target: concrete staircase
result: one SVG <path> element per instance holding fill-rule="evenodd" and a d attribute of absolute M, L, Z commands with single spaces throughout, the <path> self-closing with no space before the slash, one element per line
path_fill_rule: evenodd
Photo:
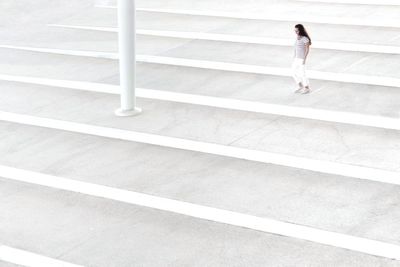
<path fill-rule="evenodd" d="M 3 7 L 17 23 L 6 25 L 0 33 L 0 184 L 0 266 L 336 266 L 400 266 L 400 68 L 400 8 L 396 1 L 264 1 L 180 1 L 138 0 L 138 104 L 144 111 L 140 116 L 125 118 L 115 117 L 112 111 L 119 106 L 117 37 L 115 1 L 56 1 L 43 0 L 21 7 L 8 0 Z M 309 95 L 295 95 L 289 69 L 292 53 L 293 25 L 298 22 L 305 23 L 314 41 L 308 64 L 313 92 Z"/>

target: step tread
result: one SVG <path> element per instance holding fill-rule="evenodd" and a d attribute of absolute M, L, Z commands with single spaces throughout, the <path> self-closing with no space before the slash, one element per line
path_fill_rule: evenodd
<path fill-rule="evenodd" d="M 211 1 L 204 1 L 194 7 L 192 3 L 188 2 L 180 3 L 172 1 L 165 4 L 165 2 L 159 3 L 155 2 L 151 3 L 149 2 L 144 5 L 139 5 L 138 10 L 145 11 L 186 14 L 205 16 L 210 16 L 249 19 L 288 21 L 295 23 L 299 21 L 342 25 L 353 25 L 383 27 L 398 27 L 398 7 L 381 7 L 378 11 L 376 7 L 364 6 L 355 6 L 335 7 L 322 3 L 310 5 L 306 3 L 297 3 L 288 9 L 288 4 L 275 2 L 268 5 L 257 4 L 253 2 L 247 3 L 249 7 L 244 4 L 239 5 L 234 3 L 226 5 L 213 6 Z M 385 20 L 380 20 L 382 13 L 385 13 Z M 376 18 L 372 20 L 364 20 L 365 15 L 372 19 Z M 116 8 L 116 6 L 104 6 L 107 7 Z"/>
<path fill-rule="evenodd" d="M 396 0 L 382 0 L 378 1 L 374 0 L 296 0 L 294 1 L 305 2 L 311 2 L 311 3 L 315 2 L 335 4 L 339 5 L 343 4 L 360 5 L 367 5 L 386 6 L 384 5 L 393 6 L 400 6 L 400 3 Z"/>
<path fill-rule="evenodd" d="M 366 266 L 396 266 L 396 261 L 309 242 L 211 222 L 151 209 L 83 195 L 35 186 L 31 187 L 1 201 L 2 209 L 13 211 L 7 219 L 2 221 L 2 226 L 8 228 L 8 235 L 2 235 L 2 241 L 14 246 L 24 248 L 37 253 L 45 253 L 69 262 L 75 262 L 88 266 L 107 266 L 114 265 L 123 266 L 128 263 L 139 262 L 144 265 L 164 265 L 172 264 L 197 266 L 212 265 L 230 265 L 233 259 L 232 253 L 241 257 L 234 257 L 235 264 L 257 266 L 278 265 L 295 262 L 302 265 L 335 263 L 335 266 L 347 266 L 353 262 L 362 263 Z M 20 183 L 12 182 L 1 179 L 2 187 L 19 187 Z M 27 214 L 31 217 L 29 227 L 25 223 Z M 153 251 L 157 251 L 158 257 L 154 257 Z M 292 252 L 287 256 L 287 250 Z M 264 252 L 268 246 L 268 253 Z"/>
<path fill-rule="evenodd" d="M 399 186 L 314 172 L 215 155 L 139 143 L 73 133 L 45 128 L 28 126 L 11 123 L 1 123 L 4 143 L 1 147 L 1 164 L 55 175 L 149 194 L 174 199 L 285 221 L 306 225 L 322 229 L 350 234 L 393 243 L 400 244 L 400 232 L 396 226 L 400 212 L 394 204 L 399 200 Z"/>
<path fill-rule="evenodd" d="M 292 74 L 290 66 L 284 67 L 259 65 L 230 62 L 193 58 L 189 58 L 173 56 L 153 55 L 144 55 L 140 54 L 136 56 L 138 62 L 152 63 L 179 66 L 229 71 L 243 73 L 249 73 L 290 77 Z M 346 82 L 352 83 L 396 87 L 400 87 L 400 78 L 388 76 L 360 74 L 355 72 L 349 73 L 345 71 L 337 72 L 314 70 L 308 70 L 308 74 L 309 78 L 327 81 Z M 71 50 L 48 48 L 17 46 L 4 45 L 0 47 L 5 50 L 17 50 L 26 51 L 31 53 L 48 54 L 53 54 L 73 57 L 94 58 L 98 58 L 112 60 L 118 60 L 118 53 L 112 53 L 93 51 Z M 347 67 L 355 69 L 359 64 L 360 69 L 372 69 L 361 64 L 363 60 L 368 60 L 371 56 L 359 59 Z M 389 72 L 392 73 L 391 69 Z"/>
<path fill-rule="evenodd" d="M 220 33 L 216 33 L 195 31 L 183 31 L 161 30 L 153 30 L 137 29 L 136 34 L 138 35 L 162 37 L 179 38 L 192 40 L 197 39 L 197 40 L 220 41 L 237 43 L 254 44 L 274 45 L 287 47 L 288 46 L 293 46 L 293 38 L 288 39 L 288 35 L 284 38 L 275 38 L 257 36 L 245 35 L 240 34 L 240 35 Z M 359 43 L 339 42 L 336 41 L 332 42 L 317 41 L 313 40 L 312 48 L 320 49 L 363 52 L 389 54 L 400 54 L 400 46 L 381 45 Z M 58 24 L 50 24 L 47 26 L 64 29 L 89 31 L 93 33 L 100 33 L 104 32 L 109 33 L 118 33 L 118 27 L 101 27 L 89 25 L 89 26 L 78 25 Z"/>
<path fill-rule="evenodd" d="M 154 30 L 177 31 L 189 32 L 193 31 L 226 34 L 233 34 L 247 36 L 253 36 L 275 38 L 289 38 L 293 36 L 293 22 L 266 20 L 254 20 L 227 18 L 221 17 L 199 16 L 169 13 L 163 13 L 137 10 L 137 21 L 138 29 Z M 400 35 L 397 28 L 387 28 L 367 26 L 343 25 L 334 25 L 319 23 L 307 23 L 314 40 L 328 42 L 347 42 L 382 45 L 400 45 Z M 112 27 L 117 27 L 117 15 L 114 9 L 98 9 L 90 10 L 83 15 L 81 14 L 71 17 L 54 21 L 57 24 L 63 24 L 89 26 Z"/>
<path fill-rule="evenodd" d="M 137 86 L 151 89 L 198 94 L 285 105 L 309 107 L 319 109 L 334 110 L 396 118 L 400 116 L 397 106 L 400 96 L 398 88 L 334 82 L 314 80 L 312 86 L 316 91 L 311 96 L 299 97 L 293 94 L 293 82 L 291 78 L 287 77 L 241 73 L 176 66 L 146 63 L 138 63 Z M 119 80 L 118 67 L 118 62 L 112 60 L 91 58 L 71 57 L 70 56 L 22 51 L 14 51 L 8 54 L 4 49 L 2 54 L 4 61 L 0 65 L 1 74 L 21 75 L 60 79 L 83 81 L 103 81 L 107 83 L 117 84 Z M 38 68 L 32 69 L 29 64 L 20 64 L 22 59 L 27 62 L 37 63 Z"/>
<path fill-rule="evenodd" d="M 395 130 L 389 130 L 336 123 L 264 114 L 165 101 L 138 98 L 138 104 L 145 112 L 139 116 L 131 118 L 116 118 L 112 111 L 119 106 L 119 95 L 114 95 L 72 90 L 68 89 L 15 84 L 3 89 L 4 101 L 0 101 L 0 110 L 10 112 L 27 114 L 33 116 L 84 123 L 127 130 L 232 146 L 314 159 L 330 161 L 395 171 L 400 171 L 400 132 Z"/>
<path fill-rule="evenodd" d="M 258 66 L 278 68 L 290 68 L 293 58 L 293 47 L 257 44 L 225 42 L 221 41 L 195 40 L 176 38 L 153 36 L 138 36 L 137 54 L 145 56 L 162 56 L 170 58 L 207 61 L 209 65 L 216 64 L 220 62 L 228 63 L 241 64 L 251 66 Z M 400 55 L 392 54 L 372 53 L 318 49 L 312 49 L 307 61 L 307 66 L 311 77 L 318 78 L 317 74 L 311 74 L 311 72 L 325 72 L 349 75 L 349 74 L 377 77 L 400 78 L 397 69 L 396 64 L 400 64 Z M 72 44 L 61 42 L 46 45 L 42 42 L 37 44 L 34 40 L 27 42 L 21 46 L 17 44 L 2 46 L 6 53 L 18 49 L 28 50 L 43 49 L 43 52 L 66 53 L 77 51 L 87 52 L 89 57 L 97 56 L 94 53 L 102 52 L 107 56 L 109 52 L 111 57 L 117 57 L 117 51 L 115 45 L 117 41 L 115 37 L 115 43 L 105 43 L 104 46 L 111 46 L 103 52 L 100 49 L 91 50 L 87 50 L 88 46 L 84 42 L 81 46 L 80 42 Z M 77 36 L 85 32 L 77 31 Z M 64 29 L 61 31 L 69 31 L 72 29 Z M 139 55 L 137 60 L 142 61 Z M 97 55 L 102 58 L 102 54 Z"/>

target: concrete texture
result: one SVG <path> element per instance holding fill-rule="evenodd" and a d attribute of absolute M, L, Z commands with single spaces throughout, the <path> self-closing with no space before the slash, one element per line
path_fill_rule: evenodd
<path fill-rule="evenodd" d="M 193 31 L 219 33 L 226 34 L 236 34 L 246 36 L 254 36 L 280 38 L 289 38 L 292 36 L 294 23 L 285 21 L 262 20 L 253 20 L 226 18 L 221 18 L 209 16 L 196 16 L 180 14 L 151 12 L 147 11 L 138 11 L 138 28 L 152 30 L 187 31 Z M 400 43 L 400 34 L 397 28 L 387 28 L 367 26 L 343 25 L 333 25 L 317 23 L 306 23 L 312 34 L 320 41 L 335 41 L 371 44 L 391 44 L 395 45 Z M 70 25 L 117 27 L 117 22 L 116 13 L 114 9 L 98 9 L 89 9 L 83 17 L 80 14 L 66 18 L 61 18 L 51 22 Z"/>
<path fill-rule="evenodd" d="M 12 190 L 17 187 L 19 192 L 1 200 L 2 209 L 20 211 L 20 216 L 13 216 L 2 222 L 2 239 L 15 247 L 29 250 L 69 262 L 89 266 L 179 266 L 288 266 L 287 262 L 299 266 L 307 266 L 311 262 L 316 266 L 380 266 L 399 266 L 394 261 L 331 247 L 314 244 L 309 242 L 266 234 L 195 219 L 154 210 L 50 189 L 32 186 L 27 188 L 22 184 L 1 180 L 1 189 Z M 24 214 L 32 210 L 37 211 L 31 216 L 29 226 L 25 222 Z"/>
<path fill-rule="evenodd" d="M 20 267 L 20 265 L 13 264 L 8 262 L 2 261 L 0 261 L 0 266 L 5 267 Z"/>
<path fill-rule="evenodd" d="M 271 165 L 194 152 L 173 149 L 64 132 L 37 127 L 23 126 L 17 124 L 1 123 L 4 143 L 0 149 L 2 157 L 1 164 L 64 177 L 77 178 L 97 184 L 102 184 L 194 203 L 222 208 L 264 217 L 297 223 L 332 231 L 346 233 L 399 244 L 400 234 L 397 225 L 400 213 L 395 204 L 399 201 L 398 186 L 377 183 Z"/>
<path fill-rule="evenodd" d="M 140 116 L 129 118 L 116 118 L 110 110 L 119 104 L 119 95 L 99 94 L 66 89 L 8 83 L 4 83 L 3 90 L 4 100 L 0 102 L 1 110 L 69 121 L 81 122 L 90 124 L 150 133 L 187 139 L 240 147 L 324 160 L 396 171 L 400 171 L 400 138 L 398 131 L 325 122 L 249 112 L 215 108 L 155 100 L 139 99 L 138 105 L 147 111 Z"/>
<path fill-rule="evenodd" d="M 173 199 L 380 241 L 400 246 L 399 218 L 399 186 L 196 152 L 169 148 L 0 121 L 0 164 L 17 168 Z M 0 243 L 61 260 L 86 266 L 370 266 L 400 266 L 400 262 L 339 248 L 198 219 L 172 213 L 0 178 Z M 132 118 L 116 118 L 113 113 L 120 103 L 117 95 L 80 91 L 62 88 L 0 81 L 0 110 L 35 116 L 161 135 L 233 146 L 374 168 L 400 173 L 400 132 L 394 130 L 304 119 L 140 98 L 137 103 L 145 110 L 140 116 Z M 315 41 L 387 45 L 400 46 L 400 27 L 379 27 L 400 25 L 398 6 L 355 5 L 268 0 L 238 1 L 138 0 L 138 8 L 209 11 L 267 18 L 262 20 L 138 11 L 138 29 L 205 32 L 292 39 L 294 20 L 304 21 Z M 137 68 L 138 87 L 167 91 L 334 111 L 399 118 L 400 88 L 316 80 L 312 81 L 313 93 L 306 96 L 293 94 L 293 81 L 286 77 L 183 67 L 159 64 L 140 63 Z M 0 44 L 104 52 L 117 52 L 117 35 L 113 33 L 49 27 L 52 23 L 86 26 L 116 27 L 116 10 L 93 5 L 115 5 L 116 1 L 56 1 L 42 0 L 33 2 L 4 0 L 0 4 Z M 139 54 L 154 55 L 275 67 L 290 67 L 292 52 L 291 47 L 138 35 Z M 114 60 L 23 51 L 2 48 L 0 52 L 0 74 L 7 74 L 112 84 L 118 84 L 118 62 Z M 320 49 L 311 49 L 308 69 L 332 72 L 400 78 L 398 69 L 399 55 Z M 0 262 L 0 266 L 13 266 L 13 263 Z"/>
<path fill-rule="evenodd" d="M 198 69 L 141 63 L 138 67 L 138 86 L 151 89 L 173 91 L 257 101 L 261 102 L 318 108 L 392 117 L 400 117 L 400 112 L 397 104 L 400 97 L 400 92 L 395 88 L 357 84 L 326 82 L 315 80 L 311 82 L 315 91 L 312 97 L 301 97 L 292 94 L 293 88 L 293 83 L 290 78 L 277 77 L 271 76 Z M 3 74 L 23 75 L 59 79 L 90 81 L 99 81 L 114 84 L 118 84 L 118 69 L 117 62 L 113 60 L 77 57 L 22 51 L 13 51 L 11 54 L 9 49 L 2 49 L 4 60 L 0 67 Z M 28 65 L 20 65 L 21 57 L 33 63 L 35 68 Z"/>

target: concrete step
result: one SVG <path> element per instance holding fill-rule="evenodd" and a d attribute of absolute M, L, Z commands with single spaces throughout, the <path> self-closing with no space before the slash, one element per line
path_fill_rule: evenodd
<path fill-rule="evenodd" d="M 199 16 L 187 14 L 155 12 L 147 11 L 139 9 L 137 12 L 137 25 L 139 30 L 165 31 L 194 32 L 210 33 L 224 35 L 238 35 L 247 38 L 257 37 L 261 38 L 282 39 L 294 38 L 293 28 L 295 22 L 284 21 L 253 19 L 247 19 L 207 16 Z M 331 42 L 363 44 L 387 45 L 400 46 L 400 35 L 397 28 L 348 25 L 332 25 L 324 23 L 307 23 L 306 25 L 316 46 L 320 42 Z M 79 12 L 74 16 L 52 20 L 50 24 L 108 27 L 117 27 L 117 15 L 115 9 L 94 9 Z M 43 31 L 48 30 L 43 27 Z"/>
<path fill-rule="evenodd" d="M 216 64 L 221 62 L 226 63 L 242 64 L 249 68 L 253 66 L 261 66 L 279 68 L 290 68 L 293 55 L 293 48 L 288 46 L 262 44 L 201 40 L 193 40 L 182 38 L 177 38 L 154 36 L 139 36 L 138 41 L 138 55 L 155 55 L 173 58 L 204 61 L 213 69 L 213 61 Z M 306 66 L 311 70 L 310 75 L 320 79 L 323 74 L 333 76 L 348 75 L 352 74 L 373 77 L 378 80 L 384 77 L 391 78 L 400 78 L 399 74 L 395 71 L 397 62 L 400 62 L 400 55 L 392 54 L 329 50 L 325 49 L 312 49 Z M 12 45 L 8 44 L 0 47 L 12 49 L 38 50 L 44 52 L 81 54 L 86 50 L 89 57 L 97 55 L 88 52 L 117 52 L 117 39 L 115 34 L 110 40 L 110 33 L 104 32 L 97 33 L 108 41 L 96 48 L 92 49 L 97 44 L 96 40 L 90 41 L 85 35 L 85 31 L 70 29 L 58 29 L 60 37 L 56 39 L 51 35 L 47 38 L 39 38 L 39 41 L 33 40 Z M 109 56 L 105 53 L 104 57 L 117 57 L 116 53 Z M 52 31 L 58 30 L 51 27 Z M 52 42 L 47 39 L 57 40 Z M 91 47 L 87 42 L 92 43 Z M 318 73 L 313 74 L 314 70 Z M 60 49 L 56 51 L 51 49 Z M 77 50 L 76 52 L 68 50 Z"/>
<path fill-rule="evenodd" d="M 1 236 L 1 242 L 66 262 L 72 262 L 86 266 L 131 266 L 132 262 L 140 262 L 143 266 L 174 265 L 184 266 L 225 265 L 232 265 L 234 253 L 234 264 L 257 266 L 298 264 L 303 265 L 316 264 L 322 266 L 328 264 L 335 264 L 335 266 L 348 266 L 356 262 L 368 266 L 398 266 L 398 261 L 372 256 L 366 254 L 305 241 L 222 224 L 135 205 L 113 201 L 109 199 L 89 196 L 72 192 L 0 179 L 2 191 L 16 191 L 14 193 L 2 198 L 1 209 L 10 211 L 9 216 L 0 222 L 3 229 L 7 229 L 7 234 Z M 30 224 L 25 224 L 28 215 Z M 158 251 L 155 258 L 153 251 Z"/>
<path fill-rule="evenodd" d="M 194 41 L 158 54 L 160 56 L 189 59 L 220 62 L 235 63 L 246 65 L 264 66 L 273 67 L 286 68 L 290 67 L 293 55 L 293 47 L 287 47 L 267 45 L 249 44 L 231 43 L 215 41 L 195 40 Z M 396 60 L 400 55 L 389 55 L 377 53 L 368 53 L 341 51 L 332 51 L 321 49 L 312 49 L 309 57 L 307 61 L 307 66 L 309 70 L 333 73 L 348 74 L 366 75 L 375 77 L 380 76 L 399 78 L 398 72 L 394 71 L 396 65 L 400 60 Z M 379 66 L 378 70 L 375 66 Z"/>
<path fill-rule="evenodd" d="M 197 141 L 224 145 L 294 156 L 309 159 L 382 169 L 392 171 L 400 171 L 399 159 L 400 131 L 322 121 L 281 116 L 207 106 L 139 98 L 138 105 L 145 110 L 143 115 L 133 118 L 115 118 L 113 112 L 119 105 L 119 99 L 118 95 L 50 87 L 36 86 L 3 82 L 2 94 L 5 100 L 0 102 L 0 110 L 4 111 L 60 120 L 91 124 L 95 125 L 180 138 Z"/>
<path fill-rule="evenodd" d="M 147 145 L 135 142 L 129 142 L 36 127 L 23 126 L 17 124 L 1 123 L 5 128 L 4 133 L 14 133 L 7 139 L 5 150 L 8 156 L 1 159 L 4 165 L 47 173 L 52 172 L 59 176 L 148 194 L 258 216 L 317 228 L 397 244 L 396 218 L 397 214 L 390 203 L 395 203 L 398 196 L 396 186 L 351 179 L 275 166 L 193 152 Z M 23 175 L 2 167 L 3 176 L 31 183 L 48 184 L 40 174 Z M 51 186 L 67 184 L 50 177 Z M 76 188 L 89 188 L 83 184 L 79 184 Z M 15 141 L 25 145 L 16 146 Z M 377 212 L 382 220 L 377 221 Z M 96 192 L 92 190 L 82 191 L 77 192 Z M 386 212 L 389 207 L 391 212 Z M 371 216 L 371 221 L 367 220 Z M 238 222 L 242 220 L 232 220 Z"/>
<path fill-rule="evenodd" d="M 51 47 L 59 49 L 65 49 L 80 50 L 98 52 L 118 52 L 117 35 L 114 33 L 106 32 L 84 31 L 75 29 L 43 26 L 46 30 L 35 34 L 35 37 L 31 37 L 24 39 L 12 41 L 12 46 L 23 46 L 46 47 Z M 190 40 L 179 38 L 169 38 L 153 36 L 145 36 L 138 38 L 138 48 L 141 54 L 158 54 L 162 52 L 182 45 L 191 41 Z"/>
<path fill-rule="evenodd" d="M 216 42 L 202 41 L 193 41 L 185 45 L 178 45 L 169 49 L 162 46 L 156 48 L 142 44 L 142 46 L 151 52 L 156 52 L 156 55 L 148 54 L 139 54 L 137 60 L 141 62 L 162 64 L 239 72 L 284 76 L 287 77 L 291 76 L 290 63 L 291 65 L 290 51 L 282 51 L 289 48 L 271 46 L 269 50 L 260 44 L 258 48 L 246 49 L 242 43 L 238 45 L 231 43 L 232 46 L 228 47 L 214 44 Z M 308 72 L 310 78 L 328 81 L 347 82 L 353 83 L 383 86 L 400 87 L 400 77 L 392 68 L 386 67 L 380 67 L 378 71 L 375 66 L 385 63 L 386 65 L 394 59 L 397 55 L 390 55 L 379 54 L 372 56 L 366 56 L 362 53 L 348 52 L 350 54 L 341 54 L 329 61 L 318 61 L 317 58 L 330 55 L 321 52 L 315 54 L 316 58 L 310 59 L 310 66 Z M 88 57 L 111 59 L 118 59 L 117 53 L 63 49 L 23 46 L 4 45 L 0 48 L 15 50 L 22 50 L 36 52 Z M 272 52 L 282 54 L 283 58 L 278 61 Z M 260 58 L 260 54 L 267 51 L 272 55 L 266 55 Z M 149 37 L 149 44 L 156 44 L 150 40 L 155 37 Z M 347 66 L 343 66 L 343 62 L 348 62 Z M 224 55 L 222 54 L 230 51 L 230 53 Z"/>
<path fill-rule="evenodd" d="M 348 112 L 341 110 L 334 111 L 318 108 L 297 106 L 292 103 L 280 104 L 271 104 L 255 100 L 253 101 L 241 100 L 230 97 L 226 98 L 222 96 L 218 97 L 190 93 L 158 90 L 143 88 L 136 88 L 137 96 L 143 98 L 204 106 L 216 108 L 221 108 L 239 111 L 255 112 L 264 114 L 275 115 L 332 122 L 364 126 L 375 127 L 385 129 L 400 130 L 399 120 L 391 116 L 373 115 L 367 114 L 362 111 L 362 113 Z M 33 85 L 39 85 L 76 90 L 117 95 L 118 95 L 120 90 L 118 85 L 99 83 L 44 78 L 13 75 L 0 74 L 0 81 L 14 82 Z M 381 113 L 386 112 L 386 108 L 381 110 L 379 105 L 375 107 Z M 287 100 L 293 99 L 293 92 L 289 92 L 291 94 L 287 96 Z M 390 111 L 397 112 L 397 108 Z M 387 109 L 391 107 L 386 105 Z"/>
<path fill-rule="evenodd" d="M 0 244 L 0 266 L 5 267 L 29 266 L 49 266 L 72 267 L 82 267 L 82 266 L 50 258 L 46 256 L 34 253 L 24 250 L 18 249 Z"/>
<path fill-rule="evenodd" d="M 381 1 L 371 0 L 296 0 L 294 1 L 313 3 L 326 3 L 340 5 L 340 4 L 357 5 L 365 5 L 384 6 L 400 6 L 399 2 L 395 0 L 385 0 Z"/>
<path fill-rule="evenodd" d="M 75 57 L 54 54 L 48 55 L 40 53 L 24 51 L 23 53 L 10 53 L 10 50 L 1 49 L 0 53 L 3 60 L 0 63 L 0 67 L 3 74 L 15 74 L 59 79 L 60 78 L 82 81 L 98 81 L 114 75 L 118 73 L 118 61 L 99 58 Z"/>
<path fill-rule="evenodd" d="M 294 107 L 306 107 L 320 109 L 394 118 L 399 118 L 397 104 L 400 98 L 400 93 L 397 87 L 394 88 L 356 84 L 319 81 L 313 81 L 313 88 L 317 88 L 311 96 L 304 97 L 293 94 L 293 82 L 291 78 L 266 75 L 258 75 L 247 73 L 240 73 L 185 67 L 177 67 L 166 65 L 140 63 L 138 67 L 138 86 L 150 89 L 209 96 L 214 96 L 233 99 L 255 101 L 263 103 L 286 105 Z M 7 79 L 4 74 L 41 77 L 77 81 L 102 81 L 113 84 L 118 84 L 118 68 L 117 61 L 92 58 L 73 57 L 53 54 L 39 53 L 24 51 L 13 51 L 13 53 L 6 53 L 3 49 L 4 62 L 0 67 L 3 79 Z M 32 69 L 29 64 L 21 64 L 22 60 L 36 65 L 37 69 Z"/>
<path fill-rule="evenodd" d="M 347 83 L 312 80 L 314 91 L 310 96 L 300 96 L 293 94 L 294 89 L 292 78 L 267 75 L 260 75 L 248 73 L 242 73 L 164 65 L 139 63 L 138 68 L 138 82 L 140 87 L 172 92 L 176 92 L 221 97 L 273 104 L 286 105 L 296 107 L 307 107 L 321 110 L 341 111 L 395 118 L 400 118 L 398 106 L 400 99 L 400 93 L 397 87 L 387 87 Z M 118 74 L 102 80 L 106 83 L 119 84 Z"/>
<path fill-rule="evenodd" d="M 3 267 L 20 267 L 21 265 L 14 264 L 9 262 L 3 261 L 0 260 L 0 265 Z"/>
<path fill-rule="evenodd" d="M 195 40 L 218 41 L 238 43 L 286 46 L 293 47 L 293 39 L 283 38 L 276 38 L 253 36 L 212 33 L 203 32 L 185 31 L 157 30 L 146 30 L 140 29 L 135 32 L 139 35 L 162 37 L 177 38 Z M 354 43 L 338 42 L 313 41 L 312 48 L 345 51 L 364 52 L 390 54 L 400 54 L 400 46 L 379 45 Z M 92 32 L 97 32 L 118 33 L 118 27 L 109 27 L 87 26 L 60 24 L 50 24 L 47 26 L 68 29 L 86 30 Z"/>
<path fill-rule="evenodd" d="M 399 7 L 393 6 L 380 6 L 380 7 L 364 5 L 334 6 L 327 3 L 315 3 L 311 4 L 299 2 L 287 1 L 269 1 L 268 4 L 260 0 L 251 2 L 244 4 L 238 1 L 230 1 L 229 4 L 207 0 L 194 4 L 191 2 L 185 2 L 177 0 L 168 2 L 157 0 L 138 2 L 138 10 L 144 10 L 171 13 L 177 13 L 195 15 L 201 15 L 221 17 L 253 19 L 288 21 L 296 22 L 300 21 L 344 25 L 374 26 L 389 27 L 398 27 L 399 20 L 397 14 Z M 101 6 L 105 7 L 116 8 L 112 5 Z M 382 12 L 385 16 L 385 20 L 381 19 Z M 362 19 L 368 15 L 370 20 Z"/>

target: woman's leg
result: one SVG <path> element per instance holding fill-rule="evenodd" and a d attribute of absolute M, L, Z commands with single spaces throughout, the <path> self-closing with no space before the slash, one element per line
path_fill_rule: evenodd
<path fill-rule="evenodd" d="M 310 92 L 309 81 L 309 80 L 306 73 L 306 68 L 305 64 L 302 64 L 301 67 L 301 79 L 302 83 L 304 86 L 304 91 L 301 93 L 305 94 Z"/>
<path fill-rule="evenodd" d="M 299 61 L 295 59 L 292 64 L 292 75 L 295 82 L 298 87 L 295 92 L 297 93 L 301 91 L 303 88 L 301 72 L 300 68 Z"/>

